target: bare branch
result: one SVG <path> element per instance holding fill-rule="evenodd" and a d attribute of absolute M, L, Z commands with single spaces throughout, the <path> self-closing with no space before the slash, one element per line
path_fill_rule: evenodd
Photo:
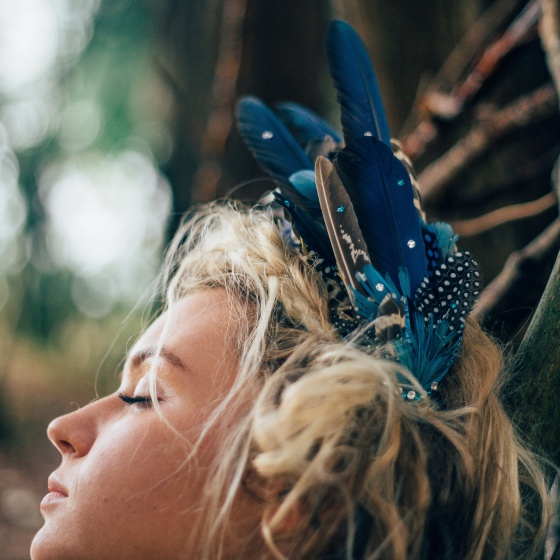
<path fill-rule="evenodd" d="M 419 177 L 423 199 L 427 202 L 432 202 L 441 197 L 452 180 L 478 157 L 487 150 L 498 140 L 520 128 L 544 119 L 557 112 L 557 94 L 552 84 L 547 84 L 530 93 L 521 97 L 495 113 L 489 118 L 474 125 L 468 134 L 443 155 L 424 170 Z"/>
<path fill-rule="evenodd" d="M 560 218 L 558 218 L 536 238 L 524 248 L 511 254 L 500 273 L 494 279 L 482 292 L 473 312 L 473 316 L 482 324 L 490 315 L 496 315 L 510 307 L 519 307 L 527 303 L 535 292 L 540 292 L 546 283 L 550 267 L 545 266 L 555 259 L 560 249 Z"/>
<path fill-rule="evenodd" d="M 541 0 L 532 0 L 508 28 L 502 36 L 487 47 L 480 59 L 464 81 L 456 86 L 450 95 L 446 95 L 441 91 L 430 91 L 423 101 L 423 108 L 435 116 L 446 119 L 454 118 L 461 113 L 466 103 L 475 96 L 485 82 L 494 72 L 506 55 L 529 38 L 538 21 L 541 9 Z"/>
<path fill-rule="evenodd" d="M 535 216 L 544 212 L 549 209 L 555 207 L 558 201 L 555 194 L 551 192 L 536 200 L 528 202 L 503 207 L 479 217 L 473 219 L 452 221 L 450 223 L 456 233 L 462 237 L 467 237 L 474 236 L 510 222 Z"/>
<path fill-rule="evenodd" d="M 520 44 L 528 39 L 536 25 L 540 11 L 541 0 L 532 0 L 529 4 L 510 25 L 500 38 L 486 47 L 478 62 L 462 83 L 458 82 L 468 66 L 473 60 L 479 47 L 510 14 L 515 6 L 515 2 L 504 0 L 495 4 L 483 14 L 450 55 L 442 68 L 418 104 L 418 111 L 422 117 L 416 128 L 402 140 L 404 150 L 414 162 L 438 136 L 439 130 L 438 124 L 432 120 L 434 115 L 447 119 L 454 118 L 462 112 L 465 105 L 480 89 L 496 69 L 507 54 Z"/>
<path fill-rule="evenodd" d="M 466 73 L 475 58 L 481 47 L 488 43 L 490 37 L 494 36 L 496 32 L 512 15 L 518 4 L 518 0 L 499 0 L 491 4 L 488 8 L 468 30 L 453 50 L 449 55 L 434 79 L 432 89 L 437 89 L 441 91 L 451 91 Z"/>

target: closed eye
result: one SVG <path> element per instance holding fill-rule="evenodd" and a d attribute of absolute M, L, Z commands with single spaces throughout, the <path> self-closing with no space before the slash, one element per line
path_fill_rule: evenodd
<path fill-rule="evenodd" d="M 147 408 L 152 406 L 152 400 L 150 396 L 130 396 L 123 393 L 119 393 L 118 396 L 122 401 L 129 405 L 137 405 L 140 407 L 145 407 Z"/>

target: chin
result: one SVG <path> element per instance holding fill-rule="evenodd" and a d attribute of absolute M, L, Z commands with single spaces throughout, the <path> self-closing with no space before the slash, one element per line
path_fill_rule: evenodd
<path fill-rule="evenodd" d="M 45 525 L 38 531 L 38 532 L 33 539 L 31 546 L 30 553 L 31 560 L 47 560 L 51 558 L 54 558 L 56 553 L 53 551 L 52 542 L 49 547 L 49 539 L 47 535 L 45 535 Z"/>
<path fill-rule="evenodd" d="M 76 550 L 69 550 L 68 540 L 61 535 L 54 535 L 52 531 L 49 531 L 49 524 L 47 521 L 35 536 L 31 544 L 30 555 L 31 560 L 77 560 L 81 557 L 76 554 Z"/>

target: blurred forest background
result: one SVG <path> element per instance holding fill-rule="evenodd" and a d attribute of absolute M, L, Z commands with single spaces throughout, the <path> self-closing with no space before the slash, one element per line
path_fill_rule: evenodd
<path fill-rule="evenodd" d="M 532 311 L 536 308 L 559 250 L 558 179 L 553 171 L 560 149 L 557 85 L 560 81 L 559 7 L 557 0 L 111 0 L 0 0 L 0 560 L 24 560 L 33 533 L 41 523 L 37 505 L 46 491 L 46 478 L 58 463 L 58 455 L 43 435 L 49 420 L 116 388 L 118 369 L 127 347 L 146 322 L 147 306 L 164 247 L 181 215 L 191 205 L 230 193 L 250 201 L 274 185 L 262 177 L 236 134 L 232 113 L 237 97 L 250 92 L 271 104 L 285 99 L 300 102 L 337 123 L 338 115 L 324 55 L 324 37 L 329 20 L 337 16 L 352 23 L 367 44 L 379 78 L 392 130 L 417 167 L 428 218 L 449 220 L 462 237 L 461 246 L 475 253 L 487 285 L 475 314 L 487 327 L 512 348 L 519 344 Z"/>

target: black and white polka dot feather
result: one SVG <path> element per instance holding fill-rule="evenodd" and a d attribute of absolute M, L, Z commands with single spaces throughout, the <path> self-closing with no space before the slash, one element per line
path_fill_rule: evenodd
<path fill-rule="evenodd" d="M 429 322 L 429 317 L 433 316 L 433 324 L 437 324 L 438 321 L 445 320 L 449 323 L 449 330 L 462 330 L 466 318 L 472 309 L 481 288 L 479 273 L 477 269 L 477 265 L 468 252 L 457 252 L 453 256 L 449 256 L 435 267 L 431 278 L 426 277 L 421 283 L 415 294 L 414 306 L 416 310 L 423 314 L 425 322 Z"/>

